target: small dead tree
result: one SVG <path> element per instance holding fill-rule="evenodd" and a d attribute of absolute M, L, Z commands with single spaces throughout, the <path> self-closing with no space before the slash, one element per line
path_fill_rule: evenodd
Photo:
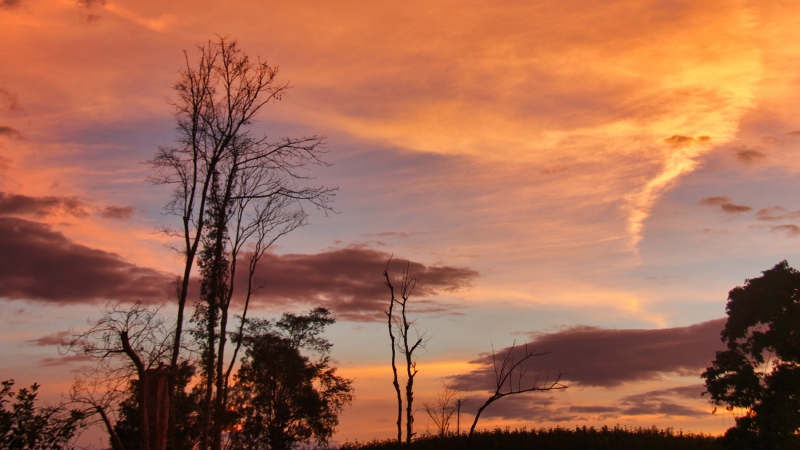
<path fill-rule="evenodd" d="M 83 406 L 82 412 L 87 418 L 86 426 L 91 426 L 97 424 L 101 424 L 108 434 L 114 450 L 126 450 L 114 427 L 118 419 L 117 413 L 120 403 L 125 397 L 126 390 L 130 384 L 128 377 L 116 376 L 107 377 L 107 373 L 94 372 L 76 380 L 71 389 L 69 396 L 70 404 Z"/>
<path fill-rule="evenodd" d="M 457 429 L 456 434 L 460 436 L 461 435 L 460 428 L 460 419 L 462 406 L 468 401 L 466 400 L 461 398 L 457 398 L 455 401 L 456 412 L 457 418 Z"/>
<path fill-rule="evenodd" d="M 87 411 L 99 415 L 113 442 L 119 445 L 110 422 L 110 418 L 133 377 L 138 377 L 138 396 L 141 427 L 141 450 L 165 450 L 167 445 L 169 401 L 168 383 L 169 375 L 165 365 L 169 363 L 174 330 L 160 314 L 159 308 L 148 308 L 139 301 L 128 307 L 117 304 L 107 309 L 101 319 L 92 323 L 86 331 L 72 333 L 72 339 L 65 343 L 65 351 L 89 357 L 98 361 L 95 369 L 83 379 L 76 382 L 72 390 L 71 397 L 73 402 L 90 406 Z"/>
<path fill-rule="evenodd" d="M 398 445 L 401 441 L 402 399 L 400 394 L 395 359 L 397 350 L 405 357 L 406 377 L 405 395 L 406 399 L 406 447 L 410 448 L 411 440 L 415 434 L 413 430 L 414 416 L 415 411 L 413 406 L 414 396 L 413 392 L 414 380 L 418 372 L 414 352 L 421 348 L 425 348 L 427 340 L 424 333 L 420 334 L 414 325 L 414 321 L 408 320 L 408 302 L 418 282 L 418 278 L 409 274 L 409 263 L 405 267 L 400 284 L 400 299 L 396 298 L 388 269 L 391 258 L 384 272 L 385 284 L 389 287 L 391 296 L 390 310 L 387 314 L 389 318 L 389 328 L 392 345 L 392 363 L 394 374 L 394 382 L 395 388 L 398 393 Z M 396 302 L 400 308 L 399 317 L 394 317 L 392 309 Z M 411 328 L 414 329 L 415 336 L 411 337 Z"/>
<path fill-rule="evenodd" d="M 554 381 L 547 379 L 540 383 L 540 378 L 537 373 L 529 384 L 523 385 L 523 380 L 528 368 L 527 364 L 531 358 L 545 355 L 551 352 L 536 352 L 536 350 L 529 350 L 527 344 L 525 344 L 523 356 L 516 361 L 513 353 L 517 343 L 515 341 L 504 357 L 502 362 L 498 368 L 496 353 L 492 347 L 492 358 L 495 375 L 495 388 L 494 392 L 477 411 L 468 436 L 468 442 L 470 442 L 481 414 L 489 405 L 503 397 L 531 392 L 537 392 L 566 389 L 567 386 L 560 383 L 561 373 L 559 373 Z"/>
<path fill-rule="evenodd" d="M 450 422 L 453 415 L 460 409 L 461 399 L 457 398 L 458 390 L 456 386 L 451 382 L 447 382 L 443 384 L 443 389 L 439 392 L 434 400 L 429 402 L 423 402 L 423 406 L 426 412 L 433 422 L 437 429 L 439 438 L 444 438 L 449 434 Z"/>

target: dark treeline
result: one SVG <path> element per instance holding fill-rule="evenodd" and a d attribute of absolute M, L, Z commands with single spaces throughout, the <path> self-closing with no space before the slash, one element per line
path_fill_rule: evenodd
<path fill-rule="evenodd" d="M 493 450 L 497 449 L 510 450 L 612 450 L 723 450 L 721 438 L 710 435 L 689 433 L 680 431 L 676 432 L 671 428 L 661 429 L 655 427 L 647 428 L 628 428 L 617 425 L 612 428 L 577 427 L 573 429 L 560 427 L 534 430 L 518 429 L 513 430 L 496 428 L 491 431 L 474 432 L 470 445 L 466 434 L 443 437 L 431 435 L 422 436 L 412 441 L 411 448 L 415 450 Z M 399 447 L 395 440 L 375 440 L 367 443 L 346 443 L 339 448 L 342 450 L 393 450 Z"/>

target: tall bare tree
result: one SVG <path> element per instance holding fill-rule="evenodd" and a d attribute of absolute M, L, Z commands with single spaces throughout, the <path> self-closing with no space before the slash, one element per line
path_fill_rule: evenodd
<path fill-rule="evenodd" d="M 184 258 L 184 271 L 178 282 L 178 310 L 170 364 L 174 373 L 179 362 L 184 331 L 185 309 L 190 289 L 190 276 L 195 265 L 199 266 L 202 278 L 200 303 L 195 315 L 197 326 L 194 334 L 201 347 L 201 372 L 205 382 L 202 448 L 221 449 L 230 375 L 240 348 L 238 343 L 230 360 L 225 357 L 228 340 L 231 303 L 237 293 L 237 263 L 246 261 L 247 283 L 239 297 L 244 299 L 239 328 L 235 333 L 240 336 L 251 296 L 262 285 L 255 277 L 256 265 L 264 253 L 277 238 L 305 224 L 307 216 L 303 203 L 328 211 L 335 189 L 307 185 L 309 166 L 326 164 L 319 158 L 324 152 L 322 136 L 275 139 L 254 136 L 250 129 L 254 116 L 270 101 L 279 100 L 289 85 L 276 83 L 277 67 L 247 56 L 233 39 L 220 38 L 199 46 L 196 65 L 186 56 L 186 65 L 175 88 L 177 97 L 173 102 L 180 137 L 176 146 L 160 148 L 151 164 L 155 170 L 152 182 L 174 186 L 172 198 L 165 211 L 180 218 L 180 228 L 165 227 L 163 231 L 182 240 L 177 249 Z"/>
<path fill-rule="evenodd" d="M 516 343 L 515 341 L 503 357 L 502 361 L 498 367 L 496 352 L 492 348 L 492 357 L 495 376 L 495 388 L 494 392 L 477 411 L 468 436 L 468 442 L 471 442 L 474 431 L 482 412 L 492 403 L 504 397 L 526 393 L 565 389 L 568 387 L 560 383 L 561 373 L 558 373 L 555 380 L 541 380 L 538 373 L 532 379 L 523 386 L 523 380 L 527 372 L 530 359 L 548 354 L 550 352 L 537 352 L 533 349 L 529 350 L 526 343 L 524 347 L 524 351 L 518 360 L 514 354 Z"/>
<path fill-rule="evenodd" d="M 398 372 L 396 362 L 396 341 L 394 319 L 393 311 L 396 301 L 393 284 L 392 284 L 389 276 L 388 269 L 391 259 L 388 262 L 383 274 L 385 278 L 385 283 L 390 291 L 390 303 L 387 311 L 386 311 L 390 341 L 391 353 L 391 365 L 393 373 L 393 385 L 396 392 L 398 409 L 396 425 L 397 427 L 397 441 L 399 447 L 402 443 L 402 407 L 403 403 L 401 390 L 398 378 Z"/>
<path fill-rule="evenodd" d="M 404 269 L 400 284 L 400 299 L 396 298 L 394 288 L 388 270 L 390 259 L 384 272 L 385 283 L 390 291 L 390 306 L 387 313 L 389 330 L 392 347 L 392 354 L 393 384 L 397 393 L 398 407 L 398 446 L 402 441 L 402 399 L 396 365 L 396 353 L 398 352 L 404 356 L 406 372 L 405 396 L 406 402 L 406 447 L 410 449 L 410 444 L 413 437 L 414 411 L 413 405 L 414 397 L 413 389 L 415 377 L 418 373 L 416 360 L 414 356 L 415 351 L 426 346 L 427 340 L 424 332 L 420 335 L 413 322 L 408 319 L 407 312 L 408 302 L 418 282 L 418 278 L 409 274 L 409 265 Z M 393 315 L 393 308 L 396 303 L 400 308 L 399 318 Z M 411 338 L 412 327 L 415 335 Z"/>

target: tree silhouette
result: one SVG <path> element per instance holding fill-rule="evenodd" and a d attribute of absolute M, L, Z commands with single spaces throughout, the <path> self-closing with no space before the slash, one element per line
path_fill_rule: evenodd
<path fill-rule="evenodd" d="M 96 361 L 96 366 L 73 386 L 71 397 L 73 401 L 91 407 L 86 411 L 89 416 L 98 415 L 115 445 L 121 446 L 109 418 L 114 415 L 122 400 L 130 382 L 135 376 L 139 387 L 137 391 L 140 427 L 140 448 L 146 450 L 165 449 L 167 444 L 169 401 L 168 382 L 171 374 L 167 371 L 174 332 L 173 324 L 160 315 L 160 308 L 149 308 L 139 301 L 128 307 L 119 304 L 111 306 L 105 310 L 101 319 L 90 323 L 90 328 L 80 332 L 73 332 L 72 339 L 64 345 L 66 351 L 89 357 Z"/>
<path fill-rule="evenodd" d="M 12 390 L 15 380 L 5 380 L 0 388 L 0 448 L 12 450 L 35 449 L 62 450 L 66 448 L 78 429 L 83 427 L 84 414 L 80 410 L 69 409 L 62 405 L 54 407 L 36 407 L 35 403 L 38 392 L 39 384 L 34 384 L 29 388 L 22 388 L 16 393 Z M 9 399 L 14 400 L 9 405 Z"/>
<path fill-rule="evenodd" d="M 720 337 L 728 349 L 716 353 L 716 358 L 702 374 L 711 403 L 722 406 L 736 415 L 736 426 L 726 431 L 725 440 L 727 447 L 741 449 L 769 449 L 798 448 L 797 432 L 800 428 L 800 272 L 790 267 L 785 260 L 763 272 L 761 277 L 746 280 L 745 284 L 730 290 L 726 308 L 728 319 Z"/>
<path fill-rule="evenodd" d="M 451 419 L 453 415 L 460 412 L 460 407 L 464 399 L 458 398 L 458 388 L 451 382 L 445 382 L 442 389 L 432 401 L 423 402 L 423 407 L 430 418 L 433 422 L 438 432 L 438 436 L 442 438 L 446 437 L 449 433 Z M 460 422 L 458 432 L 460 435 Z"/>
<path fill-rule="evenodd" d="M 527 364 L 531 358 L 548 354 L 550 352 L 538 352 L 528 349 L 528 344 L 524 345 L 524 351 L 518 360 L 514 355 L 515 341 L 503 357 L 503 359 L 498 367 L 497 356 L 493 348 L 492 355 L 493 364 L 495 375 L 495 388 L 494 392 L 477 411 L 469 433 L 468 441 L 471 442 L 474 431 L 482 412 L 490 405 L 500 399 L 512 395 L 516 395 L 531 392 L 537 392 L 565 389 L 568 387 L 560 383 L 561 374 L 559 373 L 554 381 L 546 379 L 541 381 L 538 373 L 532 381 L 523 383 L 528 368 Z"/>
<path fill-rule="evenodd" d="M 231 432 L 231 449 L 256 449 L 287 450 L 299 443 L 314 438 L 319 444 L 325 444 L 338 424 L 338 416 L 344 406 L 352 401 L 353 395 L 352 381 L 338 376 L 335 367 L 331 367 L 329 355 L 332 346 L 321 334 L 326 326 L 334 322 L 325 308 L 318 308 L 305 315 L 284 314 L 279 321 L 252 321 L 244 337 L 245 357 L 236 378 L 232 407 L 237 413 L 236 425 Z"/>
<path fill-rule="evenodd" d="M 328 211 L 335 189 L 306 185 L 310 166 L 326 164 L 319 158 L 324 153 L 322 136 L 270 140 L 252 135 L 249 128 L 256 115 L 267 103 L 280 99 L 289 85 L 276 83 L 277 67 L 244 54 L 235 40 L 220 38 L 198 47 L 197 61 L 193 64 L 186 55 L 186 66 L 175 86 L 176 98 L 173 102 L 179 133 L 178 145 L 160 148 L 150 164 L 154 167 L 153 183 L 174 186 L 172 198 L 166 207 L 166 212 L 180 218 L 180 229 L 164 228 L 164 232 L 181 240 L 177 248 L 184 260 L 183 275 L 177 280 L 178 309 L 170 362 L 171 374 L 177 372 L 184 335 L 184 318 L 192 271 L 197 261 L 202 276 L 201 301 L 194 315 L 195 328 L 193 334 L 201 348 L 200 374 L 204 380 L 201 449 L 221 449 L 228 398 L 229 382 L 239 349 L 237 344 L 230 359 L 225 356 L 229 335 L 230 305 L 238 287 L 235 282 L 240 258 L 246 262 L 247 280 L 242 296 L 244 301 L 237 332 L 240 338 L 252 294 L 263 284 L 255 278 L 256 265 L 270 245 L 281 236 L 305 224 L 307 215 L 303 203 Z M 170 393 L 175 396 L 175 383 L 172 379 Z"/>
<path fill-rule="evenodd" d="M 415 377 L 418 373 L 416 360 L 413 355 L 415 351 L 426 346 L 427 340 L 424 333 L 420 335 L 413 322 L 408 319 L 407 312 L 408 302 L 418 282 L 417 277 L 409 275 L 409 263 L 405 267 L 400 284 L 400 299 L 396 298 L 394 289 L 388 270 L 390 259 L 383 273 L 386 285 L 390 291 L 390 305 L 387 312 L 389 332 L 392 346 L 392 354 L 393 384 L 397 393 L 398 409 L 398 446 L 402 441 L 402 399 L 396 365 L 396 355 L 398 351 L 404 356 L 406 371 L 406 384 L 405 388 L 406 408 L 406 447 L 410 448 L 411 440 L 415 434 L 413 428 L 415 411 L 413 407 L 414 395 L 413 389 Z M 401 307 L 399 317 L 394 316 L 393 310 L 395 303 Z M 415 337 L 411 337 L 410 332 L 414 328 Z"/>

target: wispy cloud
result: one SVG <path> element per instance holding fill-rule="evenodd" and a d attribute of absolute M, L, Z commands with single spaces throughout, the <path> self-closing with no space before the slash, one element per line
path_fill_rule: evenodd
<path fill-rule="evenodd" d="M 776 232 L 785 232 L 788 236 L 792 236 L 792 237 L 800 235 L 800 226 L 792 224 L 786 224 L 782 225 L 774 226 L 770 227 L 771 231 Z"/>

